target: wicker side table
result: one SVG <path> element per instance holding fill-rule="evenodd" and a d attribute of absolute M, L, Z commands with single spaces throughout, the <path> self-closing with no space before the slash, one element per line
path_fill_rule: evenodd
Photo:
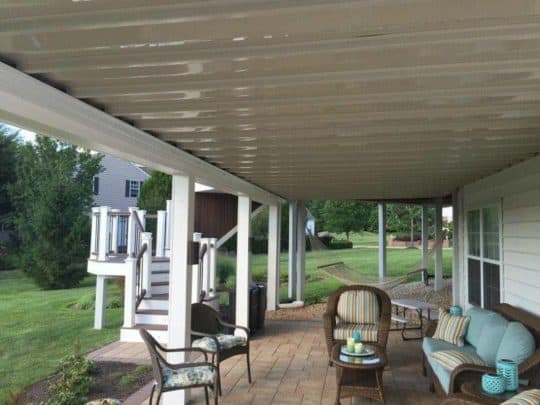
<path fill-rule="evenodd" d="M 340 399 L 355 396 L 360 396 L 373 399 L 384 403 L 384 396 L 382 384 L 382 374 L 387 362 L 385 350 L 375 345 L 366 345 L 374 349 L 375 355 L 364 358 L 352 357 L 341 354 L 341 344 L 337 344 L 333 347 L 331 359 L 336 368 L 337 388 L 336 401 L 336 405 L 340 405 Z"/>
<path fill-rule="evenodd" d="M 498 405 L 514 396 L 520 392 L 525 388 L 519 387 L 517 391 L 513 392 L 505 392 L 501 394 L 495 395 L 484 392 L 479 382 L 466 382 L 461 385 L 461 391 L 464 396 L 472 400 L 482 404 L 491 405 Z"/>

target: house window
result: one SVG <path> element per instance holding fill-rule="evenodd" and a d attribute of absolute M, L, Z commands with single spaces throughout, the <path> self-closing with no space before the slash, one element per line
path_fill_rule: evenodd
<path fill-rule="evenodd" d="M 98 176 L 94 176 L 93 179 L 92 188 L 93 186 L 93 193 L 94 195 L 98 195 L 99 193 L 99 178 Z"/>
<path fill-rule="evenodd" d="M 125 197 L 130 197 L 137 198 L 139 195 L 142 184 L 142 182 L 134 180 L 126 180 L 125 187 Z"/>
<path fill-rule="evenodd" d="M 468 285 L 468 299 L 470 304 L 484 307 L 489 309 L 500 302 L 500 280 L 501 276 L 500 249 L 500 228 L 499 207 L 494 206 L 467 211 L 467 263 L 468 273 L 467 277 Z"/>

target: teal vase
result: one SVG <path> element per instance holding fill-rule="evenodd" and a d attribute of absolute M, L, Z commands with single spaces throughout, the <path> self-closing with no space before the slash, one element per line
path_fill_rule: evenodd
<path fill-rule="evenodd" d="M 454 305 L 456 306 L 451 306 L 449 309 L 449 313 L 453 315 L 455 315 L 462 316 L 463 314 L 462 308 L 460 306 Z"/>
<path fill-rule="evenodd" d="M 361 336 L 360 332 L 355 330 L 352 335 L 353 339 L 354 339 L 355 343 L 360 343 L 361 341 Z"/>
<path fill-rule="evenodd" d="M 518 367 L 517 363 L 511 360 L 506 359 L 502 359 L 497 362 L 497 373 L 505 378 L 506 382 L 506 391 L 515 391 L 518 389 L 519 383 Z"/>

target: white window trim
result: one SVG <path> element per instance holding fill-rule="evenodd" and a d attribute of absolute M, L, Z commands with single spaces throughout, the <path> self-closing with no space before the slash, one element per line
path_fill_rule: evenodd
<path fill-rule="evenodd" d="M 465 278 L 464 276 L 465 292 L 464 301 L 467 306 L 475 305 L 469 302 L 469 259 L 474 259 L 480 261 L 480 295 L 481 307 L 484 308 L 484 263 L 494 264 L 499 266 L 499 300 L 503 303 L 504 291 L 504 287 L 503 244 L 503 235 L 502 199 L 498 203 L 484 204 L 470 206 L 465 209 L 464 222 L 464 244 L 465 250 L 464 258 Z M 468 219 L 468 213 L 472 211 L 479 211 L 480 215 L 480 252 L 482 256 L 484 252 L 483 221 L 482 210 L 489 208 L 498 208 L 499 234 L 499 260 L 495 260 L 474 255 L 469 254 Z"/>

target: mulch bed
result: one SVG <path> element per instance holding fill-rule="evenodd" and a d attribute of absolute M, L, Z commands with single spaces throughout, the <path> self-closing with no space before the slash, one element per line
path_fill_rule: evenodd
<path fill-rule="evenodd" d="M 96 399 L 109 398 L 124 400 L 148 383 L 152 378 L 152 373 L 151 368 L 146 367 L 142 370 L 140 367 L 136 375 L 132 374 L 135 369 L 140 366 L 131 363 L 109 362 L 94 362 L 96 372 L 94 376 L 94 382 L 90 390 L 88 397 L 88 401 Z M 49 396 L 48 387 L 54 376 L 37 382 L 30 386 L 18 400 L 17 404 L 25 405 L 38 404 L 46 400 Z M 128 382 L 126 377 L 129 373 L 130 377 Z"/>

